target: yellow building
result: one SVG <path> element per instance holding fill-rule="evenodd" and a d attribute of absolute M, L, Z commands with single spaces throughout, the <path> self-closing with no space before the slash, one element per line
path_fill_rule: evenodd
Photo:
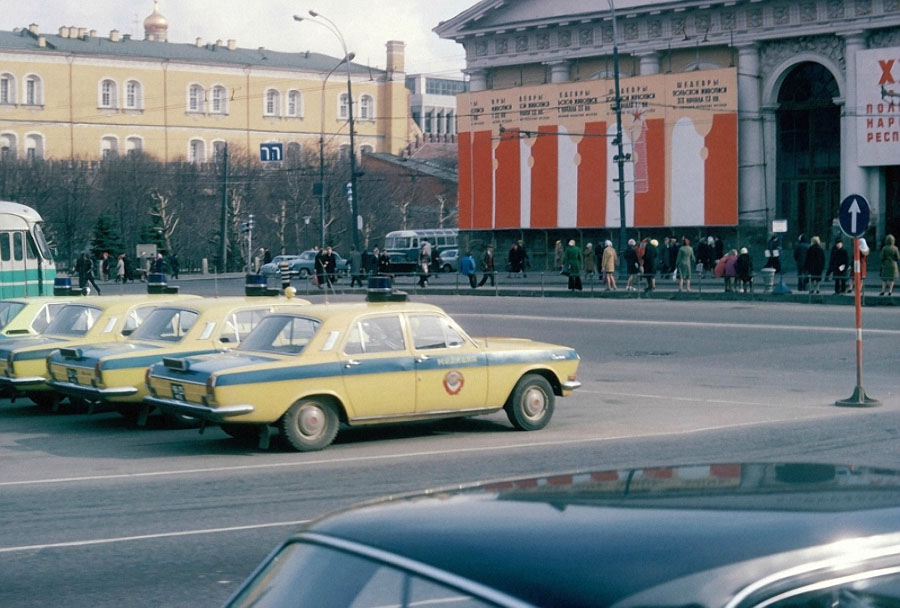
<path fill-rule="evenodd" d="M 416 127 L 409 119 L 409 95 L 405 85 L 403 42 L 387 42 L 387 70 L 379 70 L 351 62 L 352 107 L 347 102 L 347 69 L 339 58 L 313 53 L 293 53 L 239 48 L 234 40 L 180 44 L 167 42 L 167 20 L 156 10 L 144 21 L 145 38 L 138 41 L 113 29 L 106 38 L 86 28 L 62 27 L 57 34 L 41 34 L 37 25 L 0 33 L 0 154 L 4 158 L 58 158 L 100 159 L 140 150 L 163 161 L 186 160 L 200 163 L 214 158 L 228 144 L 256 155 L 261 143 L 282 143 L 286 155 L 299 151 L 301 144 L 318 143 L 321 133 L 330 144 L 345 147 L 349 142 L 348 114 L 353 109 L 357 151 L 398 153 L 411 138 Z"/>

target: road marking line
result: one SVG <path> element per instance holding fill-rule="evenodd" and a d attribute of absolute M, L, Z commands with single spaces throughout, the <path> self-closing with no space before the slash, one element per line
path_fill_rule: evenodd
<path fill-rule="evenodd" d="M 296 462 L 267 463 L 263 464 L 213 467 L 191 469 L 158 471 L 30 480 L 0 482 L 0 487 L 43 485 L 92 481 L 103 481 L 119 479 L 131 479 L 213 473 L 286 468 L 301 468 L 319 465 L 369 462 L 471 453 L 493 452 L 540 447 L 553 447 L 632 439 L 642 439 L 675 436 L 783 422 L 783 419 L 773 419 L 682 430 L 602 437 L 597 437 L 522 443 L 500 446 L 489 446 L 440 450 L 435 450 L 367 456 L 338 457 Z M 818 416 L 804 416 L 802 420 L 810 420 L 832 418 L 840 411 L 835 410 L 831 413 Z"/>
<path fill-rule="evenodd" d="M 7 553 L 30 551 L 49 549 L 90 546 L 115 543 L 195 535 L 209 534 L 289 526 L 300 526 L 311 520 L 297 520 L 295 521 L 279 522 L 219 528 L 184 531 L 151 534 L 103 539 L 42 544 L 13 547 L 0 547 L 0 554 Z"/>
<path fill-rule="evenodd" d="M 714 404 L 735 405 L 744 405 L 766 407 L 771 407 L 776 404 L 747 401 L 740 401 L 719 399 L 697 398 L 668 395 L 647 394 L 606 391 L 596 391 L 579 389 L 577 394 L 592 394 L 631 397 L 643 399 L 653 399 L 671 401 L 694 402 Z M 811 407 L 820 405 L 822 404 L 800 404 L 800 407 Z"/>
<path fill-rule="evenodd" d="M 708 328 L 779 330 L 830 332 L 835 333 L 850 333 L 857 330 L 853 327 L 814 326 L 763 324 L 681 321 L 664 321 L 625 319 L 599 319 L 570 317 L 552 318 L 534 315 L 523 315 L 471 313 L 454 313 L 452 317 L 466 317 L 508 319 L 518 319 L 530 321 L 542 321 L 556 323 L 564 322 L 575 323 L 615 325 L 634 325 Z M 864 334 L 900 335 L 900 330 L 878 329 L 863 329 Z"/>

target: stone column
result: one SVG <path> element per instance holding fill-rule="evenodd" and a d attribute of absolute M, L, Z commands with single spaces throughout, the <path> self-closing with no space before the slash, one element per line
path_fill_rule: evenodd
<path fill-rule="evenodd" d="M 738 128 L 738 139 L 739 145 L 738 158 L 739 200 L 738 207 L 741 221 L 761 225 L 767 221 L 767 204 L 763 136 L 763 120 L 760 112 L 761 100 L 758 44 L 754 43 L 738 45 L 738 89 L 737 93 L 739 117 Z"/>
<path fill-rule="evenodd" d="M 634 54 L 640 59 L 640 75 L 652 75 L 659 74 L 660 70 L 660 57 L 658 53 L 654 51 L 649 52 L 639 52 Z"/>
<path fill-rule="evenodd" d="M 846 80 L 844 84 L 844 111 L 841 118 L 841 195 L 842 199 L 850 194 L 861 194 L 869 198 L 866 188 L 866 170 L 858 165 L 857 152 L 857 120 L 856 116 L 858 108 L 856 85 L 857 74 L 856 67 L 856 52 L 866 48 L 865 34 L 861 30 L 842 34 L 845 44 L 844 56 Z"/>
<path fill-rule="evenodd" d="M 563 83 L 571 81 L 570 68 L 571 62 L 567 60 L 556 61 L 547 63 L 549 66 L 551 71 L 550 78 L 550 83 Z"/>
<path fill-rule="evenodd" d="M 486 90 L 487 86 L 487 71 L 484 69 L 473 69 L 463 71 L 469 75 L 469 90 L 472 92 L 476 92 Z"/>

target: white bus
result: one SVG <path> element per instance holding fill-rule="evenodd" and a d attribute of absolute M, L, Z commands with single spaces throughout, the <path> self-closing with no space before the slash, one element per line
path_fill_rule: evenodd
<path fill-rule="evenodd" d="M 411 272 L 416 269 L 419 249 L 422 241 L 427 240 L 431 245 L 433 251 L 439 252 L 446 249 L 457 248 L 458 238 L 458 229 L 415 229 L 392 231 L 385 236 L 383 249 L 387 252 L 391 260 L 391 271 L 396 272 Z"/>
<path fill-rule="evenodd" d="M 0 299 L 13 297 L 53 295 L 54 281 L 56 277 L 56 265 L 41 228 L 42 218 L 34 209 L 19 203 L 0 201 Z"/>

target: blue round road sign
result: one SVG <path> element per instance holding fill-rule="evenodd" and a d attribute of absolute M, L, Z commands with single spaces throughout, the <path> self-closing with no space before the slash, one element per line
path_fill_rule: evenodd
<path fill-rule="evenodd" d="M 841 204 L 838 217 L 840 226 L 842 230 L 847 236 L 855 238 L 863 235 L 868 227 L 870 219 L 870 209 L 868 201 L 861 195 L 854 194 L 846 197 Z"/>

